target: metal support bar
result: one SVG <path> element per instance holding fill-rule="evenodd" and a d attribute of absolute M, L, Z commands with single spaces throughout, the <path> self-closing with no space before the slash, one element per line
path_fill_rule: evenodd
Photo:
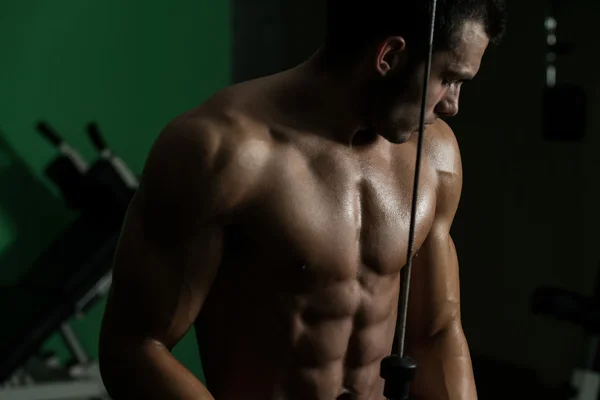
<path fill-rule="evenodd" d="M 73 329 L 68 323 L 64 323 L 61 325 L 60 332 L 62 337 L 66 345 L 74 356 L 78 364 L 86 364 L 90 362 L 90 358 Z"/>

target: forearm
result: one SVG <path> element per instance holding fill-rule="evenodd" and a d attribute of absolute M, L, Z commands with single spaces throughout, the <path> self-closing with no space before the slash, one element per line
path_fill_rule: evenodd
<path fill-rule="evenodd" d="M 471 361 L 468 345 L 460 324 L 441 332 L 433 338 L 416 346 L 409 348 L 409 355 L 414 358 L 418 366 L 415 380 L 412 386 L 412 394 L 416 400 L 476 400 L 477 396 Z"/>
<path fill-rule="evenodd" d="M 125 399 L 163 399 L 186 400 L 215 400 L 203 384 L 172 355 L 167 348 L 160 344 L 154 342 L 141 345 L 131 344 L 120 346 L 118 351 L 112 351 L 109 346 L 101 351 L 100 358 L 101 371 L 104 383 L 110 396 L 116 400 Z"/>

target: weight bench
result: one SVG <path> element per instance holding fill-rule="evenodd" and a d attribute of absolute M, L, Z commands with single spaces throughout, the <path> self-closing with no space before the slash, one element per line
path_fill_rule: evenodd
<path fill-rule="evenodd" d="M 108 292 L 111 280 L 111 263 L 118 240 L 125 211 L 116 212 L 113 207 L 110 214 L 100 214 L 98 210 L 85 212 L 64 232 L 21 278 L 14 282 L 0 283 L 0 311 L 3 317 L 0 332 L 0 400 L 22 400 L 108 398 L 101 381 L 97 365 L 90 359 L 67 322 L 73 315 L 83 313 L 98 299 Z M 40 346 L 58 329 L 75 361 L 69 368 L 60 368 L 52 358 L 39 357 Z"/>

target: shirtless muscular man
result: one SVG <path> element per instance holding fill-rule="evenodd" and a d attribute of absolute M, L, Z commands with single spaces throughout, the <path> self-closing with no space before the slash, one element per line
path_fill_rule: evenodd
<path fill-rule="evenodd" d="M 293 69 L 226 88 L 198 107 L 174 119 L 158 137 L 147 160 L 138 192 L 130 205 L 115 258 L 113 284 L 104 317 L 100 343 L 100 364 L 104 383 L 114 399 L 245 400 L 383 400 L 380 361 L 391 353 L 397 313 L 401 270 L 406 261 L 410 211 L 429 24 L 429 1 L 420 0 L 327 0 L 327 34 L 323 45 L 310 59 Z M 467 342 L 461 326 L 458 263 L 450 229 L 459 202 L 462 181 L 461 160 L 455 135 L 442 119 L 457 115 L 461 85 L 475 76 L 489 43 L 498 41 L 504 32 L 504 0 L 438 0 L 434 49 L 429 87 L 415 242 L 416 256 L 411 280 L 406 351 L 420 365 L 411 392 L 420 400 L 475 400 L 477 396 Z M 206 387 L 171 355 L 170 351 L 194 323 L 205 371 Z"/>

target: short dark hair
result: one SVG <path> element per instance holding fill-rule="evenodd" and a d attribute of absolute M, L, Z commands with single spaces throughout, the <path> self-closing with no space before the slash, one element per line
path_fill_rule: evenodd
<path fill-rule="evenodd" d="M 390 36 L 404 36 L 409 47 L 424 49 L 428 43 L 432 0 L 327 0 L 326 46 L 338 49 L 342 47 L 349 51 L 351 46 L 356 48 Z M 506 21 L 506 0 L 437 0 L 434 45 L 435 50 L 450 50 L 456 43 L 457 34 L 465 22 L 474 21 L 482 23 L 491 43 L 497 44 L 504 34 Z"/>

